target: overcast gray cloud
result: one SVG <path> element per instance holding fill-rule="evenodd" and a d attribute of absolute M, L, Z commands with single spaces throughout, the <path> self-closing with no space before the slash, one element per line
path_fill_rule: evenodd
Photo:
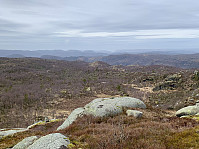
<path fill-rule="evenodd" d="M 31 50 L 44 49 L 63 49 L 100 50 L 141 49 L 182 49 L 198 48 L 199 44 L 199 1 L 181 0 L 99 0 L 44 0 L 0 0 L 0 49 L 27 49 Z"/>

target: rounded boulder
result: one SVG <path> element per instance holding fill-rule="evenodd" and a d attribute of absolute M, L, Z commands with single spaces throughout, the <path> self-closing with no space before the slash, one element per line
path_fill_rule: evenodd
<path fill-rule="evenodd" d="M 85 110 L 85 113 L 88 115 L 92 115 L 96 117 L 100 117 L 113 116 L 119 114 L 121 114 L 123 112 L 123 108 L 141 108 L 145 109 L 146 107 L 146 105 L 140 100 L 135 98 L 129 97 L 116 97 L 114 98 L 99 98 L 94 100 L 88 104 L 84 106 Z"/>

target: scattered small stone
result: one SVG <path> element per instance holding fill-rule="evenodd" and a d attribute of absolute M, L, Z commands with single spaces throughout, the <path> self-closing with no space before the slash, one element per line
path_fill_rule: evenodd
<path fill-rule="evenodd" d="M 128 117 L 129 116 L 134 116 L 136 118 L 141 118 L 143 114 L 142 112 L 135 110 L 128 110 L 126 112 Z"/>

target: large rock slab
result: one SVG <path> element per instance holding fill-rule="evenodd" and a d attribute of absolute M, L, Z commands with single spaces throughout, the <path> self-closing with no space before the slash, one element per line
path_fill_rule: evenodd
<path fill-rule="evenodd" d="M 51 134 L 44 136 L 37 140 L 31 145 L 26 149 L 54 149 L 67 148 L 70 143 L 70 141 L 63 135 L 59 133 L 54 133 L 52 134 Z"/>
<path fill-rule="evenodd" d="M 181 109 L 176 112 L 176 116 L 181 117 L 181 116 L 192 115 L 197 115 L 195 114 L 199 113 L 199 106 L 195 105 L 196 106 L 191 106 L 185 107 Z"/>
<path fill-rule="evenodd" d="M 113 98 L 98 98 L 92 101 L 88 104 L 83 107 L 85 108 L 78 108 L 73 111 L 61 126 L 58 127 L 57 130 L 61 130 L 66 128 L 71 124 L 79 117 L 83 115 L 91 115 L 97 117 L 101 117 L 114 116 L 122 113 L 124 107 L 131 108 L 141 108 L 145 109 L 146 107 L 146 105 L 140 100 L 135 98 L 129 97 L 117 97 Z"/>
<path fill-rule="evenodd" d="M 74 122 L 77 118 L 83 116 L 84 114 L 85 109 L 83 108 L 78 108 L 72 111 L 72 112 L 64 122 L 62 125 L 57 128 L 57 130 L 61 130 L 64 129 Z"/>
<path fill-rule="evenodd" d="M 132 116 L 136 118 L 141 118 L 143 114 L 142 112 L 135 110 L 127 110 L 127 112 L 126 110 L 127 116 Z"/>
<path fill-rule="evenodd" d="M 28 137 L 24 139 L 13 147 L 13 149 L 25 149 L 34 143 L 39 137 L 37 136 L 30 136 L 32 137 Z"/>
<path fill-rule="evenodd" d="M 0 138 L 11 135 L 15 134 L 15 133 L 27 131 L 29 129 L 23 128 L 13 128 L 15 129 L 7 130 L 1 130 L 0 133 Z"/>
<path fill-rule="evenodd" d="M 100 117 L 113 116 L 119 114 L 123 112 L 123 108 L 125 107 L 130 108 L 146 108 L 146 105 L 140 100 L 135 98 L 129 97 L 117 97 L 113 98 L 99 98 L 94 100 L 88 104 L 84 107 L 85 109 L 85 113 L 88 115 L 92 115 L 96 117 Z"/>

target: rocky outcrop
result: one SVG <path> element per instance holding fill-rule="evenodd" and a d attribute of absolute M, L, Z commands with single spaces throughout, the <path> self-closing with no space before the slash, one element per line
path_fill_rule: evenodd
<path fill-rule="evenodd" d="M 54 149 L 67 148 L 70 143 L 69 139 L 65 136 L 59 133 L 52 133 L 54 134 L 50 134 L 42 137 L 37 140 L 31 145 L 26 149 Z"/>
<path fill-rule="evenodd" d="M 182 75 L 180 74 L 172 74 L 174 75 L 170 75 L 165 78 L 165 81 L 170 81 L 177 82 L 181 79 Z"/>
<path fill-rule="evenodd" d="M 136 118 L 141 118 L 143 114 L 142 112 L 135 110 L 127 110 L 126 112 L 127 116 L 132 116 Z"/>
<path fill-rule="evenodd" d="M 170 75 L 165 78 L 163 82 L 158 83 L 153 89 L 153 91 L 165 90 L 167 89 L 172 90 L 178 87 L 181 81 L 181 77 L 183 77 L 179 74 L 172 74 L 174 75 Z"/>
<path fill-rule="evenodd" d="M 67 127 L 71 124 L 77 119 L 77 117 L 84 115 L 91 115 L 95 117 L 101 117 L 114 116 L 122 113 L 124 107 L 127 108 L 141 108 L 145 109 L 146 107 L 146 105 L 140 100 L 135 98 L 129 97 L 117 97 L 113 98 L 98 98 L 94 100 L 88 104 L 83 107 L 85 108 L 79 108 L 74 110 L 65 121 L 57 130 L 65 129 Z"/>
<path fill-rule="evenodd" d="M 175 82 L 171 81 L 167 81 L 159 83 L 153 88 L 153 91 L 166 90 L 167 89 L 172 90 L 176 88 L 177 86 L 177 84 Z"/>
<path fill-rule="evenodd" d="M 15 134 L 15 133 L 27 131 L 29 129 L 23 128 L 14 128 L 16 129 L 6 130 L 1 130 L 0 133 L 0 138 L 4 137 Z"/>
<path fill-rule="evenodd" d="M 146 108 L 146 105 L 140 100 L 135 98 L 129 97 L 117 97 L 113 98 L 99 98 L 94 100 L 88 104 L 84 107 L 85 109 L 85 113 L 89 115 L 92 115 L 96 117 L 113 116 L 122 113 L 122 108 L 126 107 L 129 108 Z"/>
<path fill-rule="evenodd" d="M 71 124 L 79 117 L 83 116 L 84 114 L 85 109 L 83 108 L 78 108 L 74 110 L 64 122 L 62 125 L 57 128 L 57 130 L 59 130 L 63 129 L 67 127 Z"/>
<path fill-rule="evenodd" d="M 37 136 L 30 136 L 32 137 L 28 137 L 24 139 L 13 147 L 13 149 L 25 149 L 34 143 L 39 137 Z"/>

